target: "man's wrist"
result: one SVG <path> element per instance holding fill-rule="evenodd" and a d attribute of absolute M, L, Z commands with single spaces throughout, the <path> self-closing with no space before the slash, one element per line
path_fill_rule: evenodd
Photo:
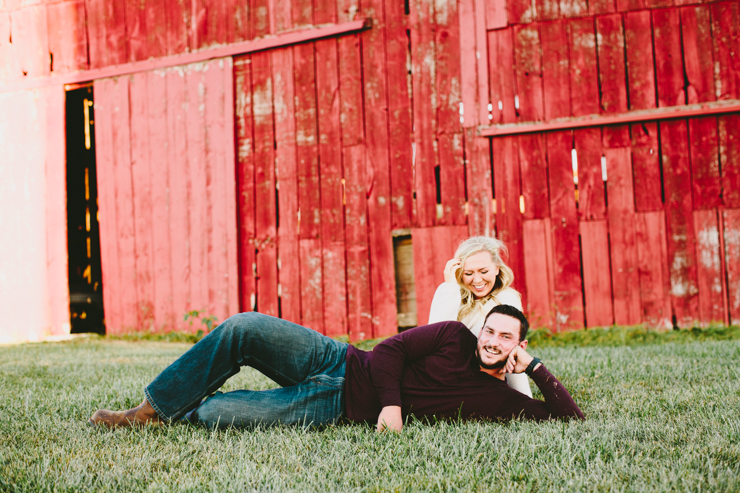
<path fill-rule="evenodd" d="M 536 367 L 542 362 L 539 358 L 534 357 L 529 364 L 525 370 L 525 373 L 529 376 L 531 376 Z"/>

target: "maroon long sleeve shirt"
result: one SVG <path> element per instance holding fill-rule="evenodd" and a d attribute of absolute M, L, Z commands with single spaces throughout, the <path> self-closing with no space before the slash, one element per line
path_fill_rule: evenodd
<path fill-rule="evenodd" d="M 476 354 L 477 338 L 460 322 L 442 322 L 409 330 L 383 341 L 370 352 L 363 351 L 352 346 L 348 347 L 345 381 L 345 399 L 347 416 L 350 420 L 375 422 L 384 406 L 401 406 L 403 416 L 413 415 L 418 418 L 477 418 L 508 419 L 514 417 L 538 420 L 557 418 L 585 417 L 562 384 L 542 365 L 530 376 L 544 395 L 544 401 L 533 399 L 509 387 L 504 381 L 482 372 Z"/>

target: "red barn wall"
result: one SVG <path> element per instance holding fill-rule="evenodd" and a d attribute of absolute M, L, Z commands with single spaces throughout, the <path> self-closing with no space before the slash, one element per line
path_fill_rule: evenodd
<path fill-rule="evenodd" d="M 387 335 L 397 330 L 392 234 L 400 231 L 412 234 L 419 323 L 426 321 L 430 299 L 457 241 L 469 234 L 496 234 L 509 244 L 511 264 L 528 312 L 537 323 L 558 329 L 611 324 L 693 325 L 740 318 L 737 181 L 737 113 L 717 113 L 717 101 L 739 111 L 738 1 L 696 5 L 612 1 L 536 2 L 481 0 L 399 2 L 344 0 L 332 1 L 126 2 L 78 0 L 57 2 L 6 1 L 0 13 L 0 89 L 6 93 L 88 80 L 95 82 L 97 151 L 106 313 L 109 331 L 181 328 L 185 310 L 203 310 L 221 319 L 241 307 L 281 316 L 332 335 L 347 334 L 354 339 Z M 372 17 L 371 28 L 242 55 L 228 48 L 250 40 Z M 63 146 L 53 145 L 45 172 L 54 185 L 48 199 L 60 203 Z M 42 304 L 63 319 L 62 270 L 49 266 L 50 296 Z M 47 117 L 49 132 L 22 137 L 29 142 L 58 142 L 65 120 L 58 108 Z M 624 119 L 623 115 L 664 108 L 674 120 Z M 65 238 L 54 208 L 47 211 L 48 238 Z M 690 119 L 680 111 L 702 103 L 712 104 Z M 60 265 L 57 245 L 46 254 L 50 266 Z M 585 128 L 575 121 L 584 114 L 601 119 Z M 577 192 L 572 162 L 573 149 L 578 157 Z M 602 158 L 607 164 L 607 181 L 601 180 Z"/>

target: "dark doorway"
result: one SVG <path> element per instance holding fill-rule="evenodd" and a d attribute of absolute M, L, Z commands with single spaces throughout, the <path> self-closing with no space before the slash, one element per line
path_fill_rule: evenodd
<path fill-rule="evenodd" d="M 66 91 L 66 144 L 67 216 L 71 333 L 89 332 L 105 334 L 98 214 L 97 185 L 95 155 L 93 91 L 92 85 Z"/>

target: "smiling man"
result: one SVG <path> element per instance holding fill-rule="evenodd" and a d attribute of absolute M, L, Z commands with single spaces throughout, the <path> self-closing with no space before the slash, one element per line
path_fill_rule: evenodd
<path fill-rule="evenodd" d="M 245 313 L 231 317 L 162 372 L 145 390 L 146 399 L 136 408 L 119 412 L 99 410 L 90 419 L 91 424 L 112 427 L 143 423 L 164 423 L 184 418 L 213 427 L 291 424 L 306 426 L 335 423 L 343 417 L 355 422 L 376 422 L 378 431 L 388 429 L 400 431 L 406 418 L 412 416 L 421 419 L 478 418 L 499 419 L 523 418 L 535 420 L 585 418 L 568 392 L 540 361 L 526 353 L 528 321 L 518 309 L 508 305 L 498 305 L 489 312 L 478 339 L 460 322 L 443 322 L 411 329 L 381 342 L 369 353 L 289 322 L 257 313 Z M 244 365 L 254 367 L 280 384 L 282 388 L 260 391 L 241 390 L 225 393 L 215 392 Z M 504 380 L 505 374 L 527 372 L 542 392 L 545 401 L 533 399 L 509 387 Z"/>

